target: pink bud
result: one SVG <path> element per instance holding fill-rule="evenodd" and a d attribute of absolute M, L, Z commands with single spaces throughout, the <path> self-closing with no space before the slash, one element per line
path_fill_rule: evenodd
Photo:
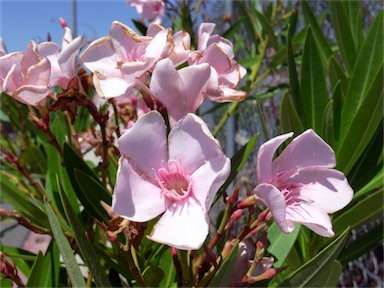
<path fill-rule="evenodd" d="M 63 29 L 67 27 L 68 26 L 66 20 L 62 17 L 60 15 L 59 20 L 59 22 Z"/>

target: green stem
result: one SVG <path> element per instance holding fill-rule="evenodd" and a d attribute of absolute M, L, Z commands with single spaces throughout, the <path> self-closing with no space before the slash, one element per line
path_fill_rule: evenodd
<path fill-rule="evenodd" d="M 189 254 L 190 252 L 186 250 L 179 250 L 180 257 L 181 261 L 181 265 L 183 278 L 183 284 L 187 284 L 189 287 L 192 278 L 191 271 L 190 254 Z"/>

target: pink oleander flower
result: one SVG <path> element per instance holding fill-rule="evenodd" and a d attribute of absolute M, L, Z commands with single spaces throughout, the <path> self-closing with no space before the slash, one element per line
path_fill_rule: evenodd
<path fill-rule="evenodd" d="M 51 87 L 59 86 L 66 89 L 70 80 L 77 76 L 75 68 L 76 60 L 77 57 L 82 44 L 82 40 L 81 36 L 76 37 L 78 38 L 73 39 L 72 35 L 72 31 L 68 27 L 64 27 L 64 34 L 62 44 L 62 48 L 55 43 L 51 42 L 45 42 L 38 44 L 37 48 L 37 52 L 42 56 L 47 57 L 51 64 L 51 70 L 50 83 Z"/>
<path fill-rule="evenodd" d="M 199 28 L 198 37 L 198 50 L 191 53 L 189 60 L 189 65 L 196 64 L 207 63 L 212 67 L 211 78 L 211 82 L 208 93 L 208 98 L 212 101 L 218 102 L 241 101 L 245 98 L 246 94 L 244 91 L 236 90 L 235 88 L 246 74 L 246 70 L 233 59 L 234 57 L 233 47 L 231 42 L 218 34 L 211 35 L 216 25 L 212 23 L 202 23 Z"/>
<path fill-rule="evenodd" d="M 161 114 L 156 111 L 151 111 L 142 117 L 124 134 L 118 140 L 120 152 L 122 156 L 119 162 L 118 174 L 112 202 L 112 211 L 122 217 L 137 222 L 145 222 L 162 215 L 147 238 L 157 242 L 162 243 L 179 249 L 188 250 L 200 249 L 209 231 L 209 223 L 208 212 L 217 191 L 227 178 L 230 172 L 230 161 L 223 153 L 219 145 L 203 121 L 194 114 L 189 114 L 174 125 L 167 138 L 167 128 Z"/>
<path fill-rule="evenodd" d="M 111 98 L 123 95 L 136 86 L 138 79 L 146 76 L 145 74 L 152 69 L 157 61 L 167 56 L 170 52 L 173 46 L 170 29 L 166 29 L 157 33 L 155 37 L 141 36 L 120 22 L 116 21 L 112 23 L 110 35 L 95 41 L 86 49 L 80 57 L 85 66 L 93 72 L 93 79 L 95 87 L 101 98 Z"/>
<path fill-rule="evenodd" d="M 328 237 L 334 236 L 330 219 L 327 213 L 333 213 L 345 207 L 352 199 L 353 191 L 343 173 L 332 168 L 336 166 L 335 154 L 331 147 L 318 136 L 313 130 L 309 129 L 294 139 L 274 161 L 273 157 L 276 151 L 281 144 L 294 134 L 289 133 L 275 137 L 262 145 L 259 150 L 257 158 L 257 172 L 258 184 L 254 190 L 257 197 L 269 208 L 276 223 L 283 232 L 288 233 L 294 230 L 294 222 L 301 223 L 321 236 Z"/>
<path fill-rule="evenodd" d="M 177 66 L 187 61 L 188 58 L 191 51 L 190 49 L 191 41 L 190 35 L 186 31 L 182 30 L 175 33 L 172 37 L 172 39 L 174 46 L 171 52 L 168 56 L 169 59 L 171 59 L 174 65 Z M 150 24 L 147 30 L 147 36 L 154 37 L 161 31 L 166 29 L 160 25 L 156 24 Z"/>
<path fill-rule="evenodd" d="M 141 19 L 145 21 L 146 19 L 148 22 L 160 24 L 162 20 L 163 14 L 164 16 L 165 5 L 163 0 L 126 0 L 127 4 L 131 6 L 136 8 L 137 13 L 141 15 Z"/>
<path fill-rule="evenodd" d="M 150 84 L 150 91 L 146 91 L 162 103 L 166 107 L 170 120 L 171 125 L 185 116 L 189 113 L 195 112 L 201 105 L 205 97 L 210 78 L 211 71 L 208 64 L 203 64 L 190 66 L 177 70 L 170 59 L 166 58 L 158 62 L 153 72 Z"/>
<path fill-rule="evenodd" d="M 11 53 L 0 57 L 0 92 L 5 92 L 22 103 L 35 106 L 40 104 L 50 93 L 49 83 L 50 75 L 50 64 L 47 58 L 42 56 L 37 53 L 37 47 L 35 42 L 31 41 L 24 53 L 18 52 Z"/>

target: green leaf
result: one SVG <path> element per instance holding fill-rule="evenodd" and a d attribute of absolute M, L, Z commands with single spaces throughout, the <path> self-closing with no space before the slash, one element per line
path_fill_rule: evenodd
<path fill-rule="evenodd" d="M 274 267 L 278 267 L 282 266 L 284 262 L 295 242 L 297 237 L 300 230 L 300 224 L 295 223 L 295 228 L 292 233 L 287 234 L 281 231 L 279 227 L 274 222 L 270 227 L 268 231 L 267 238 L 270 244 L 267 248 L 268 252 L 273 255 L 276 260 L 273 265 Z"/>
<path fill-rule="evenodd" d="M 355 193 L 353 197 L 353 200 L 356 200 L 363 196 L 372 191 L 381 187 L 381 190 L 384 189 L 382 185 L 383 185 L 384 181 L 384 169 L 383 165 L 380 171 L 373 177 L 371 179 L 368 183 Z"/>
<path fill-rule="evenodd" d="M 77 262 L 74 254 L 69 243 L 62 230 L 59 222 L 57 218 L 52 209 L 47 201 L 45 201 L 45 207 L 48 218 L 51 228 L 53 236 L 58 246 L 65 265 L 67 271 L 73 287 L 85 287 L 86 285 L 78 263 Z"/>
<path fill-rule="evenodd" d="M 168 248 L 168 250 L 162 253 L 162 256 L 160 262 L 160 267 L 162 267 L 164 271 L 164 277 L 160 283 L 159 287 L 170 287 L 172 283 L 174 283 L 176 279 L 176 270 L 173 261 L 172 255 L 170 250 Z"/>
<path fill-rule="evenodd" d="M 113 287 L 109 281 L 104 269 L 100 263 L 100 259 L 97 254 L 93 247 L 91 242 L 87 239 L 84 228 L 79 220 L 75 214 L 66 196 L 60 188 L 60 194 L 63 204 L 66 215 L 69 222 L 73 230 L 76 242 L 80 250 L 89 269 L 92 274 L 96 284 L 99 287 Z"/>
<path fill-rule="evenodd" d="M 300 86 L 297 73 L 296 67 L 296 63 L 293 51 L 291 40 L 291 36 L 292 32 L 290 27 L 288 28 L 287 47 L 287 58 L 288 62 L 289 78 L 291 93 L 293 101 L 297 111 L 300 113 L 304 108 L 302 103 L 302 99 L 300 96 Z"/>
<path fill-rule="evenodd" d="M 335 90 L 338 83 L 339 82 L 341 82 L 341 91 L 344 99 L 344 95 L 346 95 L 348 86 L 348 80 L 342 68 L 337 60 L 333 55 L 330 59 L 328 68 L 330 84 L 333 91 Z"/>
<path fill-rule="evenodd" d="M 384 198 L 384 194 L 383 190 L 378 190 L 380 191 L 376 191 L 365 198 L 351 207 L 336 218 L 334 219 L 333 224 L 334 230 L 336 234 L 346 228 L 345 227 L 349 226 L 353 229 L 355 229 L 371 222 L 382 217 L 383 216 L 384 208 L 383 204 Z"/>
<path fill-rule="evenodd" d="M 333 99 L 331 99 L 326 107 L 324 115 L 323 124 L 323 138 L 329 145 L 334 146 L 335 139 L 334 122 L 334 114 Z"/>
<path fill-rule="evenodd" d="M 325 109 L 328 103 L 328 95 L 326 87 L 325 79 L 320 57 L 318 52 L 317 47 L 312 35 L 311 29 L 309 29 L 306 39 L 302 58 L 301 77 L 301 88 L 300 92 L 302 105 L 303 103 L 302 117 L 301 117 L 304 128 L 313 128 L 318 134 L 322 134 L 323 117 Z"/>
<path fill-rule="evenodd" d="M 101 200 L 110 205 L 112 201 L 110 196 L 104 187 L 99 183 L 91 177 L 80 170 L 74 168 L 75 176 L 78 185 L 80 189 L 76 191 L 85 209 L 89 214 L 106 223 L 108 223 L 109 219 L 107 213 L 103 207 L 100 203 Z"/>
<path fill-rule="evenodd" d="M 59 190 L 56 179 L 57 175 L 59 176 L 61 185 L 66 193 L 69 200 L 76 214 L 80 214 L 80 208 L 78 203 L 78 199 L 75 193 L 67 173 L 66 169 L 62 165 L 62 157 L 58 152 L 51 144 L 47 143 L 46 148 L 48 166 L 47 177 L 45 188 L 46 193 L 48 197 L 62 213 L 64 216 L 64 212 L 61 203 L 60 199 Z M 51 126 L 51 130 L 57 139 L 58 143 L 64 143 L 66 127 L 64 121 L 64 116 L 57 112 Z"/>
<path fill-rule="evenodd" d="M 208 285 L 208 287 L 229 287 L 232 274 L 232 273 L 235 268 L 236 261 L 238 257 L 239 253 L 239 246 L 237 242 L 236 244 L 232 249 L 229 254 L 224 260 L 222 264 L 220 266 L 212 279 Z"/>
<path fill-rule="evenodd" d="M 384 239 L 383 228 L 381 224 L 372 229 L 368 232 L 359 237 L 345 248 L 343 250 L 337 259 L 344 265 L 348 263 L 373 250 L 383 244 Z"/>
<path fill-rule="evenodd" d="M 64 143 L 63 156 L 68 175 L 75 192 L 87 212 L 101 221 L 108 222 L 109 218 L 104 208 L 101 206 L 99 201 L 102 200 L 108 204 L 111 204 L 111 196 L 102 185 L 97 177 L 80 156 L 68 145 Z"/>
<path fill-rule="evenodd" d="M 328 67 L 328 63 L 330 58 L 333 54 L 331 49 L 325 37 L 322 32 L 322 30 L 319 25 L 313 13 L 310 8 L 309 3 L 308 5 L 307 1 L 304 1 L 300 3 L 302 3 L 303 13 L 305 21 L 309 24 L 312 31 L 313 31 L 313 35 L 319 49 L 319 53 L 321 57 L 323 64 L 324 62 L 325 67 Z"/>
<path fill-rule="evenodd" d="M 340 262 L 336 260 L 334 262 L 329 265 L 329 267 L 325 268 L 322 272 L 318 277 L 318 278 L 312 286 L 313 287 L 337 287 L 340 277 L 342 273 L 342 266 Z"/>
<path fill-rule="evenodd" d="M 278 42 L 273 29 L 271 25 L 270 26 L 271 21 L 268 19 L 261 13 L 256 9 L 252 7 L 250 7 L 251 11 L 256 15 L 256 20 L 257 22 L 258 20 L 262 27 L 263 33 L 266 36 L 268 36 L 269 43 L 271 43 L 272 47 L 277 50 L 278 48 Z"/>
<path fill-rule="evenodd" d="M 351 28 L 352 28 L 349 24 L 346 13 L 343 6 L 342 2 L 331 1 L 330 3 L 329 1 L 331 14 L 331 19 L 338 43 L 339 48 L 347 68 L 350 74 L 355 64 L 357 53 L 355 48 L 356 46 L 352 34 Z"/>
<path fill-rule="evenodd" d="M 147 27 L 141 22 L 134 19 L 131 19 L 136 28 L 139 32 L 140 33 L 142 34 L 140 35 L 146 35 L 147 29 Z"/>
<path fill-rule="evenodd" d="M 1 171 L 0 172 L 1 194 L 1 198 L 6 200 L 14 209 L 23 215 L 27 218 L 32 222 L 40 226 L 45 227 L 49 226 L 45 213 L 39 207 L 34 204 L 36 200 L 32 200 L 25 192 L 19 188 L 17 184 L 13 182 L 13 178 L 11 179 L 8 175 Z"/>
<path fill-rule="evenodd" d="M 47 163 L 46 158 L 43 153 L 38 147 L 32 145 L 26 149 L 25 154 L 22 154 L 22 159 L 20 159 L 23 165 L 25 166 L 30 165 L 30 171 L 34 173 L 39 173 L 37 174 L 45 175 L 47 170 Z"/>
<path fill-rule="evenodd" d="M 33 265 L 31 269 L 31 272 L 27 283 L 27 287 L 57 287 L 59 282 L 60 256 L 59 250 L 54 240 L 51 242 L 44 256 L 42 254 L 40 250 Z"/>
<path fill-rule="evenodd" d="M 242 168 L 246 162 L 247 162 L 248 158 L 253 151 L 256 145 L 259 134 L 256 134 L 231 158 L 231 171 L 229 176 L 225 183 L 223 184 L 216 195 L 212 205 L 212 207 L 221 196 L 223 194 L 230 184 L 235 178 L 238 173 Z"/>
<path fill-rule="evenodd" d="M 348 228 L 340 235 L 330 244 L 319 253 L 313 258 L 298 269 L 282 283 L 281 282 L 280 287 L 312 287 L 324 272 L 334 261 L 337 257 L 341 251 L 345 244 L 348 237 L 349 232 L 349 228 Z"/>
<path fill-rule="evenodd" d="M 300 119 L 290 97 L 287 92 L 285 92 L 282 98 L 280 109 L 281 129 L 283 134 L 284 133 L 293 131 L 296 135 L 300 134 L 304 129 Z"/>
<path fill-rule="evenodd" d="M 164 277 L 164 273 L 162 269 L 160 267 L 154 266 L 148 266 L 143 272 L 143 277 L 145 282 L 148 287 L 159 287 L 159 284 Z"/>
<path fill-rule="evenodd" d="M 359 1 L 343 1 L 341 2 L 344 7 L 347 19 L 348 19 L 349 24 L 348 24 L 351 28 L 352 35 L 356 49 L 356 51 L 358 51 L 360 46 L 363 41 L 363 31 L 362 10 L 360 5 L 361 5 Z"/>
<path fill-rule="evenodd" d="M 370 89 L 370 88 L 383 64 L 384 50 L 384 41 L 383 16 L 384 10 L 381 10 L 376 17 L 371 26 L 367 36 L 361 48 L 357 58 L 355 66 L 349 81 L 349 84 L 342 111 L 341 125 L 340 132 L 341 143 L 347 137 L 351 130 L 358 135 L 358 132 L 365 132 L 363 131 L 357 131 L 355 127 L 352 126 L 353 121 Z M 371 104 L 375 106 L 377 104 Z"/>
<path fill-rule="evenodd" d="M 343 133 L 344 137 L 340 143 L 337 155 L 338 159 L 337 168 L 347 174 L 351 170 L 356 162 L 363 153 L 383 119 L 383 102 L 384 96 L 383 81 L 384 73 L 382 65 L 375 78 L 367 94 L 364 98 L 359 108 L 350 119 L 349 129 Z M 340 120 L 343 122 L 343 118 Z"/>

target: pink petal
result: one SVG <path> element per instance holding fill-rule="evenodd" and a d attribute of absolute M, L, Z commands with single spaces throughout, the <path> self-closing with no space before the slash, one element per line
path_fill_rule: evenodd
<path fill-rule="evenodd" d="M 335 154 L 331 147 L 315 133 L 312 129 L 309 129 L 304 132 L 292 140 L 292 141 L 275 160 L 273 164 L 273 169 L 274 173 L 299 169 L 307 167 L 327 167 L 331 168 L 336 165 Z"/>
<path fill-rule="evenodd" d="M 189 34 L 185 31 L 182 30 L 174 34 L 172 38 L 174 43 L 174 47 L 169 57 L 172 61 L 175 67 L 183 63 L 187 60 L 189 55 L 191 51 L 190 49 L 191 39 Z"/>
<path fill-rule="evenodd" d="M 302 203 L 300 205 L 292 206 L 287 206 L 287 220 L 296 222 L 301 223 L 306 226 L 313 231 L 321 236 L 328 237 L 333 237 L 334 233 L 332 229 L 332 224 L 328 215 L 324 210 L 318 209 L 309 204 Z"/>
<path fill-rule="evenodd" d="M 204 99 L 207 89 L 209 83 L 211 70 L 208 64 L 201 64 L 187 67 L 179 70 L 179 74 L 184 84 L 184 90 L 181 95 L 185 95 L 184 105 L 184 113 L 192 113 L 196 111 L 201 105 Z"/>
<path fill-rule="evenodd" d="M 108 75 L 113 71 L 115 71 L 114 77 L 120 74 L 120 71 L 117 69 L 118 65 L 114 49 L 113 48 L 111 40 L 109 36 L 98 39 L 91 43 L 89 47 L 80 55 L 80 59 L 81 59 L 85 66 L 93 72 L 98 71 L 105 74 L 108 70 Z"/>
<path fill-rule="evenodd" d="M 50 91 L 50 89 L 46 86 L 24 85 L 25 86 L 21 86 L 18 90 L 16 90 L 12 96 L 16 99 L 21 102 L 29 105 L 36 106 L 49 95 Z"/>
<path fill-rule="evenodd" d="M 154 23 L 150 23 L 150 24 L 147 29 L 146 34 L 146 36 L 152 37 L 152 38 L 156 36 L 156 34 L 157 34 L 161 31 L 165 29 L 165 28 L 158 24 Z"/>
<path fill-rule="evenodd" d="M 183 250 L 196 250 L 200 248 L 208 234 L 209 230 L 209 219 L 197 202 L 194 202 L 192 198 L 190 198 L 182 204 L 178 204 L 170 205 L 160 219 L 155 225 L 151 233 L 148 238 L 156 242 L 164 244 Z"/>
<path fill-rule="evenodd" d="M 156 61 L 167 56 L 167 54 L 169 54 L 171 47 L 172 49 L 171 30 L 169 29 L 165 29 L 163 30 L 158 32 L 147 47 L 146 47 L 144 56 L 148 58 L 154 58 Z"/>
<path fill-rule="evenodd" d="M 305 185 L 300 191 L 300 198 L 304 199 L 312 206 L 323 210 L 329 213 L 333 213 L 345 207 L 352 199 L 353 195 L 353 191 L 346 178 L 342 172 L 333 169 L 315 168 L 307 168 L 300 171 L 300 172 L 289 179 L 289 183 L 297 183 Z"/>
<path fill-rule="evenodd" d="M 46 86 L 49 84 L 50 76 L 50 63 L 47 58 L 43 58 L 40 62 L 30 67 L 29 68 L 26 74 L 26 84 L 33 85 L 42 86 Z"/>
<path fill-rule="evenodd" d="M 114 77 L 110 75 L 106 75 L 101 73 L 102 72 L 95 71 L 93 75 L 93 80 L 95 87 L 96 90 L 101 98 L 111 98 L 120 96 L 126 93 L 128 89 L 132 87 L 135 84 L 128 85 L 128 84 L 123 78 L 119 77 Z"/>
<path fill-rule="evenodd" d="M 274 186 L 270 184 L 263 184 L 256 185 L 256 187 L 253 191 L 256 195 L 258 199 L 259 199 L 268 207 L 272 214 L 273 218 L 280 229 L 285 233 L 289 233 L 293 230 L 294 226 L 286 220 L 286 203 L 284 195 Z"/>
<path fill-rule="evenodd" d="M 39 55 L 38 55 L 36 51 L 37 47 L 36 43 L 34 41 L 30 41 L 30 42 L 24 54 L 24 56 L 21 64 L 23 73 L 25 73 L 29 67 L 38 63 L 43 57 Z"/>
<path fill-rule="evenodd" d="M 70 78 L 72 78 L 76 76 L 75 69 L 75 64 L 76 58 L 78 54 L 82 43 L 82 39 L 81 36 L 79 36 L 66 46 L 66 47 L 60 54 L 58 58 L 58 62 L 60 66 L 62 71 L 66 73 L 69 77 Z"/>
<path fill-rule="evenodd" d="M 211 206 L 214 198 L 217 192 L 227 179 L 230 173 L 231 169 L 231 164 L 229 159 L 222 153 L 215 158 L 208 161 L 198 168 L 191 176 L 192 187 L 192 191 L 194 196 L 197 200 L 205 213 L 209 213 L 208 212 Z"/>
<path fill-rule="evenodd" d="M 146 58 L 145 60 L 141 61 L 126 62 L 122 65 L 121 70 L 122 76 L 127 83 L 132 85 L 135 81 L 135 78 L 139 78 L 144 74 L 152 67 L 154 63 L 154 59 Z"/>
<path fill-rule="evenodd" d="M 64 30 L 64 34 L 62 42 L 62 48 L 63 50 L 67 48 L 68 45 L 73 41 L 73 37 L 71 29 L 69 27 L 65 27 Z"/>
<path fill-rule="evenodd" d="M 204 122 L 197 116 L 193 114 L 189 114 L 178 122 L 173 128 L 169 134 L 168 138 L 169 152 L 169 160 L 173 160 L 180 163 L 186 174 L 191 175 L 205 163 L 210 161 L 224 154 L 217 140 L 213 136 Z"/>
<path fill-rule="evenodd" d="M 209 46 L 204 53 L 202 58 L 199 61 L 199 63 L 209 63 L 212 67 L 216 69 L 216 70 L 219 75 L 223 73 L 231 68 L 231 60 L 219 46 L 215 44 Z"/>
<path fill-rule="evenodd" d="M 208 95 L 208 99 L 212 101 L 220 103 L 231 102 L 238 102 L 244 100 L 246 96 L 246 92 L 245 91 L 237 90 L 231 88 L 225 87 L 219 87 L 219 91 L 222 92 L 218 95 Z"/>
<path fill-rule="evenodd" d="M 21 70 L 21 63 L 24 54 L 21 52 L 15 52 L 13 53 L 7 54 L 1 57 L 0 58 L 0 78 L 5 78 L 9 72 L 9 71 L 13 65 L 20 67 L 18 68 L 19 74 Z"/>
<path fill-rule="evenodd" d="M 146 175 L 141 174 L 132 167 L 127 159 L 122 157 L 119 162 L 119 167 L 116 185 L 114 191 L 111 210 L 120 216 L 133 221 L 142 222 L 148 221 L 156 217 L 165 211 L 165 202 L 160 187 L 148 180 Z"/>
<path fill-rule="evenodd" d="M 143 40 L 137 33 L 127 26 L 117 21 L 114 21 L 111 26 L 110 34 L 112 45 L 116 54 L 118 55 L 121 61 L 127 61 L 130 56 L 137 46 L 143 45 Z"/>
<path fill-rule="evenodd" d="M 122 154 L 133 163 L 136 165 L 135 169 L 141 173 L 147 175 L 148 178 L 155 179 L 155 174 L 162 165 L 163 164 L 167 164 L 168 157 L 167 156 L 167 151 L 166 126 L 160 113 L 156 111 L 151 111 L 138 119 L 134 126 L 131 128 L 118 139 L 119 149 Z"/>
<path fill-rule="evenodd" d="M 207 47 L 208 47 L 215 44 L 219 46 L 231 60 L 232 59 L 234 58 L 233 46 L 232 42 L 225 38 L 221 36 L 216 34 L 211 36 L 210 37 L 207 43 Z"/>
<path fill-rule="evenodd" d="M 279 146 L 285 141 L 293 135 L 293 132 L 285 134 L 273 138 L 262 144 L 258 151 L 257 160 L 257 175 L 258 183 L 270 182 L 274 176 L 272 169 L 272 161 L 275 153 Z"/>
<path fill-rule="evenodd" d="M 198 50 L 203 51 L 207 48 L 207 44 L 211 34 L 212 34 L 215 28 L 216 24 L 212 23 L 203 23 L 199 26 L 198 35 Z"/>
<path fill-rule="evenodd" d="M 185 109 L 186 95 L 186 91 L 183 84 L 181 77 L 174 67 L 170 59 L 165 58 L 157 63 L 152 75 L 150 86 L 150 90 L 154 93 L 155 97 L 166 107 L 169 115 L 172 118 L 176 121 L 184 116 L 188 113 Z"/>

